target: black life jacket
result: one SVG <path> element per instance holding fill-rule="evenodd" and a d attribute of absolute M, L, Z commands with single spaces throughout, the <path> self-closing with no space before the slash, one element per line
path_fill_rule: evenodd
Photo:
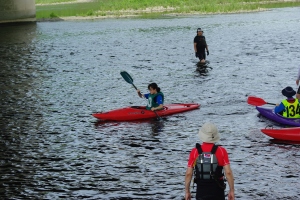
<path fill-rule="evenodd" d="M 205 50 L 205 48 L 207 45 L 206 41 L 205 36 L 196 36 L 197 43 L 196 46 L 198 51 L 203 50 Z"/>
<path fill-rule="evenodd" d="M 211 151 L 209 152 L 203 152 L 200 144 L 196 142 L 196 146 L 199 155 L 197 159 L 194 172 L 195 174 L 195 178 L 194 183 L 198 183 L 205 182 L 209 181 L 210 182 L 222 180 L 224 176 L 223 172 L 223 168 L 222 166 L 218 166 L 218 162 L 215 154 L 218 147 L 218 146 L 214 144 Z"/>

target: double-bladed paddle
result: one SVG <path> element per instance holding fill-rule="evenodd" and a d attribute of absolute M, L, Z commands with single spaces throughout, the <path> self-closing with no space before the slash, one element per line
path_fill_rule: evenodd
<path fill-rule="evenodd" d="M 134 85 L 132 77 L 125 71 L 121 71 L 120 73 L 121 75 L 127 83 L 132 84 L 132 85 L 137 91 L 137 87 Z"/>
<path fill-rule="evenodd" d="M 249 96 L 247 100 L 247 103 L 254 106 L 261 106 L 266 104 L 275 105 L 277 104 L 274 103 L 269 103 L 264 100 L 264 99 L 257 97 L 253 96 Z"/>
<path fill-rule="evenodd" d="M 134 85 L 132 77 L 125 71 L 121 71 L 120 73 L 121 75 L 127 83 L 132 84 L 132 85 L 137 91 L 137 87 Z M 156 114 L 158 120 L 161 120 L 161 118 L 157 113 L 156 111 L 152 111 Z M 144 97 L 143 94 L 142 96 Z"/>

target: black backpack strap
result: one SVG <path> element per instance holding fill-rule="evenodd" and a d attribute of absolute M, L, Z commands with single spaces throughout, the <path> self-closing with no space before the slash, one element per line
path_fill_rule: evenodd
<path fill-rule="evenodd" d="M 211 154 L 215 154 L 218 147 L 219 146 L 214 144 L 211 150 Z M 214 171 L 213 167 L 213 163 L 211 163 L 210 167 L 212 173 Z M 212 179 L 212 175 L 210 178 Z M 213 175 L 214 175 L 214 174 L 213 173 Z"/>
<path fill-rule="evenodd" d="M 196 143 L 196 147 L 198 151 L 198 153 L 199 155 L 203 153 L 201 146 L 199 143 Z"/>
<path fill-rule="evenodd" d="M 214 144 L 211 151 L 212 154 L 215 154 L 218 147 L 219 146 Z"/>
<path fill-rule="evenodd" d="M 203 152 L 203 151 L 200 144 L 198 143 L 196 143 L 196 147 L 198 152 L 198 156 L 200 156 Z M 198 169 L 199 171 L 200 172 L 204 171 L 203 170 L 203 162 L 200 167 L 200 169 Z M 200 173 L 201 180 L 202 178 L 203 180 L 203 173 Z"/>

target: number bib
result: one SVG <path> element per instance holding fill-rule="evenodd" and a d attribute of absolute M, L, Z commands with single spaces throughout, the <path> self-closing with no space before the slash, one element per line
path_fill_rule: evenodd
<path fill-rule="evenodd" d="M 283 115 L 284 117 L 293 118 L 300 118 L 300 107 L 298 99 L 297 100 L 296 98 L 294 103 L 289 103 L 287 100 L 283 100 L 282 103 L 283 103 L 285 107 L 285 112 L 284 110 Z"/>

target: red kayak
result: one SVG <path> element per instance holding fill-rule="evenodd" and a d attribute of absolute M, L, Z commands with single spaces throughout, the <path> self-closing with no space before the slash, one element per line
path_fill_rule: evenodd
<path fill-rule="evenodd" d="M 146 110 L 146 106 L 134 106 L 122 108 L 105 112 L 96 113 L 92 114 L 95 118 L 105 121 L 128 121 L 145 119 L 156 118 L 158 114 L 160 117 L 174 114 L 192 110 L 196 109 L 200 107 L 200 104 L 196 103 L 178 104 L 180 103 L 176 104 L 172 104 L 164 105 L 164 109 L 159 111 L 156 111 L 157 115 L 153 111 L 149 110 Z"/>
<path fill-rule="evenodd" d="M 300 141 L 300 127 L 295 127 L 291 128 L 285 128 L 277 129 L 269 128 L 261 129 L 262 132 L 267 135 L 275 139 L 281 140 L 294 141 Z"/>

